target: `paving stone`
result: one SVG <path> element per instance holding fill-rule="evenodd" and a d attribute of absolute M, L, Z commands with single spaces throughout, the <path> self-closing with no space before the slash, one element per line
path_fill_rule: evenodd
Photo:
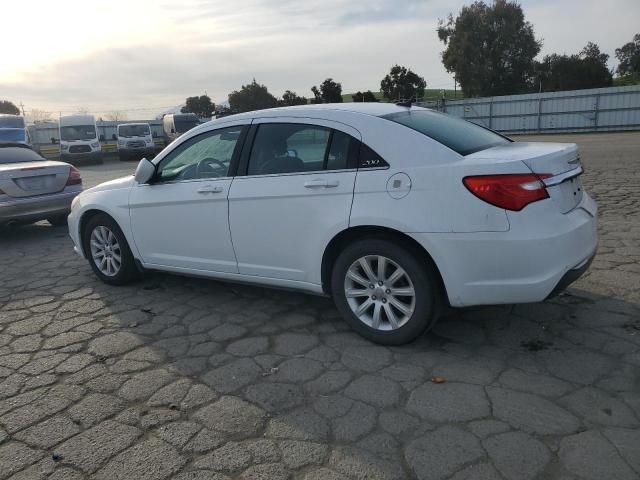
<path fill-rule="evenodd" d="M 618 452 L 635 471 L 640 477 L 640 431 L 636 428 L 632 429 L 624 428 L 608 428 L 603 431 L 604 436 L 614 445 Z"/>
<path fill-rule="evenodd" d="M 241 337 L 247 332 L 246 328 L 241 326 L 230 324 L 224 324 L 212 329 L 209 333 L 210 337 L 215 341 L 221 342 Z"/>
<path fill-rule="evenodd" d="M 421 422 L 415 417 L 401 411 L 392 410 L 390 411 L 385 411 L 380 414 L 378 421 L 381 427 L 386 431 L 393 435 L 401 435 L 415 429 Z"/>
<path fill-rule="evenodd" d="M 474 357 L 467 360 L 439 365 L 432 373 L 444 377 L 449 382 L 458 382 L 482 385 L 487 385 L 493 382 L 504 367 L 503 363 L 492 359 Z"/>
<path fill-rule="evenodd" d="M 488 416 L 490 412 L 490 405 L 482 387 L 475 385 L 448 382 L 441 384 L 428 382 L 413 391 L 410 396 L 407 405 L 407 411 L 417 415 L 424 419 L 439 422 L 452 422 L 467 421 Z"/>
<path fill-rule="evenodd" d="M 484 456 L 484 452 L 478 440 L 471 434 L 455 426 L 443 426 L 433 432 L 429 432 L 409 443 L 405 449 L 405 458 L 413 472 L 419 480 L 437 480 L 447 478 L 466 464 L 477 461 Z"/>
<path fill-rule="evenodd" d="M 510 429 L 509 425 L 503 422 L 493 419 L 483 419 L 470 422 L 468 425 L 470 430 L 478 437 L 482 439 L 494 434 L 506 432 Z"/>
<path fill-rule="evenodd" d="M 158 436 L 163 440 L 178 448 L 180 448 L 186 444 L 201 428 L 201 427 L 198 423 L 186 421 L 176 421 L 160 426 L 156 431 Z"/>
<path fill-rule="evenodd" d="M 45 349 L 56 349 L 73 344 L 83 342 L 93 337 L 91 335 L 86 333 L 80 332 L 66 332 L 55 336 L 48 339 L 44 342 L 43 347 Z"/>
<path fill-rule="evenodd" d="M 228 439 L 228 434 L 225 434 L 207 429 L 208 428 L 204 428 L 198 433 L 188 442 L 184 448 L 185 451 L 190 451 L 198 453 L 201 453 L 209 451 L 222 445 Z"/>
<path fill-rule="evenodd" d="M 531 394 L 521 393 L 495 387 L 488 387 L 487 392 L 493 405 L 493 415 L 517 428 L 527 432 L 542 435 L 558 435 L 575 433 L 580 427 L 580 421 L 570 413 L 546 399 Z"/>
<path fill-rule="evenodd" d="M 124 382 L 120 388 L 118 394 L 121 397 L 129 401 L 134 401 L 145 400 L 162 387 L 174 379 L 175 375 L 163 369 L 157 369 L 138 373 L 128 380 Z"/>
<path fill-rule="evenodd" d="M 32 446 L 38 447 L 42 449 L 46 449 L 51 447 L 74 435 L 80 431 L 77 425 L 68 418 L 61 415 L 57 415 L 38 424 L 16 433 L 12 437 Z"/>
<path fill-rule="evenodd" d="M 40 459 L 44 454 L 39 450 L 33 449 L 19 442 L 9 442 L 4 444 L 0 444 L 0 478 L 6 478 L 19 471 Z"/>
<path fill-rule="evenodd" d="M 381 408 L 393 406 L 399 402 L 401 393 L 401 389 L 397 383 L 384 377 L 373 375 L 364 375 L 351 383 L 345 390 L 345 395 L 349 397 L 369 404 Z"/>
<path fill-rule="evenodd" d="M 56 395 L 45 395 L 31 403 L 18 408 L 0 417 L 0 422 L 6 430 L 10 434 L 34 424 L 43 419 L 65 409 L 71 402 L 69 399 Z"/>
<path fill-rule="evenodd" d="M 376 423 L 376 410 L 371 406 L 358 402 L 354 402 L 346 415 L 333 419 L 331 423 L 334 436 L 339 442 L 352 442 L 372 431 L 375 427 Z"/>
<path fill-rule="evenodd" d="M 563 438 L 560 443 L 560 449 L 558 455 L 561 463 L 568 471 L 588 480 L 614 479 L 618 480 L 637 479 L 637 474 L 624 461 L 613 446 L 598 431 L 588 431 Z"/>
<path fill-rule="evenodd" d="M 135 445 L 117 455 L 95 474 L 96 480 L 127 480 L 133 478 L 143 478 L 147 480 L 160 480 L 172 477 L 186 462 L 186 458 L 180 456 L 178 452 L 166 442 L 153 438 Z"/>
<path fill-rule="evenodd" d="M 291 383 L 296 383 L 308 381 L 318 376 L 323 370 L 323 364 L 317 361 L 305 358 L 291 358 L 279 364 L 277 372 L 268 379 L 278 382 Z"/>
<path fill-rule="evenodd" d="M 282 439 L 288 439 L 312 441 L 326 441 L 329 432 L 329 428 L 325 420 L 313 411 L 305 408 L 301 408 L 278 416 L 269 421 L 266 429 L 265 436 L 269 438 Z"/>
<path fill-rule="evenodd" d="M 269 345 L 268 337 L 250 337 L 248 338 L 244 338 L 231 343 L 226 350 L 230 354 L 238 356 L 246 356 L 251 357 L 266 352 Z"/>
<path fill-rule="evenodd" d="M 190 388 L 192 383 L 189 379 L 181 379 L 161 388 L 148 399 L 147 404 L 150 406 L 157 406 L 175 404 L 179 404 L 186 395 Z"/>
<path fill-rule="evenodd" d="M 404 471 L 399 463 L 386 461 L 368 452 L 356 448 L 341 446 L 336 446 L 331 453 L 328 462 L 330 468 L 351 478 L 361 480 L 400 480 L 406 478 Z"/>
<path fill-rule="evenodd" d="M 312 442 L 292 441 L 283 441 L 279 443 L 282 454 L 282 459 L 287 468 L 296 470 L 302 467 L 314 464 L 318 465 L 322 463 L 327 455 L 328 449 L 327 445 Z"/>
<path fill-rule="evenodd" d="M 483 445 L 496 467 L 509 480 L 522 480 L 533 479 L 543 471 L 551 459 L 551 454 L 545 445 L 527 434 L 520 432 L 508 432 L 493 436 L 483 441 Z"/>
<path fill-rule="evenodd" d="M 110 419 L 92 428 L 83 432 L 68 440 L 57 448 L 57 452 L 63 457 L 66 462 L 88 473 L 93 473 L 108 459 L 131 445 L 142 432 L 136 428 L 118 423 Z"/>
<path fill-rule="evenodd" d="M 502 477 L 495 467 L 490 464 L 482 463 L 472 465 L 461 470 L 451 477 L 450 480 L 503 480 L 504 477 Z"/>
<path fill-rule="evenodd" d="M 530 373 L 515 369 L 509 369 L 500 375 L 498 382 L 502 385 L 510 389 L 526 392 L 542 396 L 555 397 L 563 395 L 571 391 L 574 387 L 567 382 L 549 376 Z"/>
<path fill-rule="evenodd" d="M 68 409 L 69 415 L 75 420 L 82 423 L 84 427 L 92 426 L 124 409 L 125 405 L 120 399 L 114 396 L 98 393 L 90 393 L 77 404 Z"/>
<path fill-rule="evenodd" d="M 304 474 L 303 480 L 346 480 L 347 477 L 334 471 L 323 467 L 309 471 Z"/>
<path fill-rule="evenodd" d="M 226 476 L 226 475 L 210 471 L 211 470 L 199 470 L 197 471 L 191 471 L 182 473 L 174 477 L 174 480 L 230 480 L 230 477 Z"/>
<path fill-rule="evenodd" d="M 210 453 L 203 456 L 194 462 L 195 468 L 203 468 L 229 474 L 234 474 L 248 467 L 251 462 L 251 454 L 245 447 L 238 443 L 234 442 L 230 442 Z"/>
<path fill-rule="evenodd" d="M 300 354 L 305 352 L 316 346 L 319 342 L 317 337 L 313 335 L 293 333 L 284 333 L 275 337 L 274 343 L 273 352 L 277 354 L 288 356 Z"/>
<path fill-rule="evenodd" d="M 601 390 L 594 388 L 586 387 L 560 399 L 559 403 L 578 416 L 589 422 L 603 425 L 620 426 L 637 426 L 638 422 L 630 408 L 620 401 L 607 394 Z"/>
<path fill-rule="evenodd" d="M 612 370 L 613 364 L 610 357 L 595 352 L 579 351 L 550 351 L 544 355 L 547 368 L 549 372 L 559 378 L 575 383 L 586 385 L 591 385 L 600 377 Z"/>
<path fill-rule="evenodd" d="M 290 478 L 289 472 L 285 469 L 283 465 L 275 463 L 270 464 L 264 464 L 251 466 L 243 472 L 240 478 L 244 480 L 286 480 Z"/>
<path fill-rule="evenodd" d="M 322 396 L 317 396 L 313 402 L 313 407 L 316 412 L 325 417 L 330 418 L 337 418 L 346 415 L 349 411 L 354 403 L 354 401 L 339 394 L 332 394 L 334 395 Z"/>
<path fill-rule="evenodd" d="M 268 439 L 259 439 L 257 440 L 247 440 L 242 442 L 242 444 L 251 454 L 253 464 L 280 462 L 282 455 L 276 441 Z"/>
<path fill-rule="evenodd" d="M 387 348 L 380 346 L 351 346 L 344 349 L 342 355 L 341 360 L 344 365 L 349 368 L 357 371 L 372 372 L 378 371 L 387 366 L 391 363 L 392 359 L 391 353 Z"/>
<path fill-rule="evenodd" d="M 347 384 L 348 384 L 352 377 L 350 373 L 346 371 L 327 371 L 314 380 L 305 383 L 304 387 L 305 391 L 312 395 L 324 395 L 342 389 Z"/>
<path fill-rule="evenodd" d="M 252 359 L 244 358 L 232 362 L 209 372 L 202 377 L 203 381 L 210 386 L 216 391 L 222 393 L 230 393 L 243 387 L 254 381 L 262 375 L 262 370 Z"/>
<path fill-rule="evenodd" d="M 218 395 L 205 385 L 199 384 L 195 384 L 191 388 L 182 400 L 181 404 L 181 410 L 186 410 L 197 407 L 214 400 L 218 398 Z"/>
<path fill-rule="evenodd" d="M 359 440 L 355 445 L 359 448 L 380 456 L 382 458 L 393 461 L 396 460 L 398 448 L 400 447 L 400 443 L 392 436 L 385 432 L 375 432 L 375 431 Z"/>
<path fill-rule="evenodd" d="M 168 422 L 175 421 L 179 419 L 181 415 L 179 411 L 166 408 L 153 408 L 141 416 L 140 423 L 141 427 L 146 430 L 156 426 L 164 424 Z"/>
<path fill-rule="evenodd" d="M 301 390 L 299 386 L 287 383 L 258 383 L 248 387 L 246 391 L 246 398 L 268 411 L 273 413 L 290 409 L 292 407 L 300 405 L 305 401 Z"/>
<path fill-rule="evenodd" d="M 143 342 L 138 336 L 127 332 L 117 332 L 104 335 L 93 340 L 89 343 L 88 352 L 97 356 L 106 357 L 116 356 L 131 350 L 141 345 Z"/>
<path fill-rule="evenodd" d="M 237 397 L 229 396 L 223 396 L 216 402 L 200 409 L 192 416 L 197 420 L 203 423 L 210 428 L 235 435 L 241 435 L 247 437 L 256 435 L 263 427 L 266 417 L 266 413 L 259 408 Z"/>
<path fill-rule="evenodd" d="M 67 467 L 62 467 L 64 468 L 59 468 L 55 470 L 52 474 L 47 477 L 47 480 L 83 480 L 84 476 L 80 473 L 72 469 Z"/>

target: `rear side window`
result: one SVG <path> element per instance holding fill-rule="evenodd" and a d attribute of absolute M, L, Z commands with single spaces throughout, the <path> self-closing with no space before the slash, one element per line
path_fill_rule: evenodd
<path fill-rule="evenodd" d="M 360 168 L 382 168 L 390 166 L 382 157 L 364 143 L 360 143 L 359 157 L 358 166 Z"/>
<path fill-rule="evenodd" d="M 425 135 L 448 147 L 463 156 L 499 145 L 509 143 L 508 139 L 487 129 L 467 121 L 451 116 L 427 110 L 407 110 L 407 111 L 385 115 L 380 117 L 404 125 Z"/>
<path fill-rule="evenodd" d="M 4 147 L 0 147 L 0 164 L 20 163 L 25 162 L 40 161 L 45 160 L 38 153 L 28 148 L 22 147 L 14 147 L 6 146 Z"/>

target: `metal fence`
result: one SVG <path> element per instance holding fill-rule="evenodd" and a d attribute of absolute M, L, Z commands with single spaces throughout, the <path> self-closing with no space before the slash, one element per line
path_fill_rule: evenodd
<path fill-rule="evenodd" d="M 418 103 L 419 105 L 438 110 L 485 126 L 504 133 L 544 133 L 640 130 L 640 85 L 544 93 L 491 97 L 457 100 L 438 100 Z"/>

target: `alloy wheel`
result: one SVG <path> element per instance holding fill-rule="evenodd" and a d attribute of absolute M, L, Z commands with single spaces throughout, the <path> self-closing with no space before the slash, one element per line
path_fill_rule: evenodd
<path fill-rule="evenodd" d="M 92 258 L 96 266 L 101 273 L 110 277 L 117 275 L 120 270 L 122 263 L 122 251 L 117 239 L 113 232 L 107 226 L 99 225 L 93 229 L 90 239 L 90 246 Z"/>

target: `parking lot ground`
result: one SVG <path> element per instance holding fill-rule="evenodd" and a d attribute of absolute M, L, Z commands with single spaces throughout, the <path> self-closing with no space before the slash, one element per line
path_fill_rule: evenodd
<path fill-rule="evenodd" d="M 389 348 L 371 344 L 348 330 L 328 298 L 152 273 L 131 287 L 110 287 L 97 281 L 86 262 L 74 254 L 66 230 L 43 223 L 0 231 L 0 479 L 30 479 L 269 479 L 322 480 L 347 479 L 638 479 L 640 468 L 640 133 L 519 137 L 523 140 L 578 142 L 586 170 L 582 181 L 600 205 L 600 247 L 590 271 L 565 294 L 541 304 L 466 309 L 450 312 L 433 331 L 411 345 Z M 136 164 L 111 163 L 82 169 L 86 186 L 133 171 Z M 443 377 L 444 383 L 432 383 L 433 376 Z"/>

